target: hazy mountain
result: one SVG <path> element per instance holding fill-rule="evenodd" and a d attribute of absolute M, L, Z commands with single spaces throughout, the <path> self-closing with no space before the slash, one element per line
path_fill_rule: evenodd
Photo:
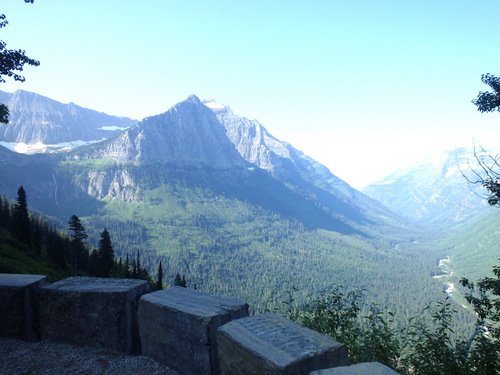
<path fill-rule="evenodd" d="M 91 199 L 118 198 L 131 202 L 142 202 L 147 192 L 174 180 L 183 181 L 190 186 L 198 186 L 254 204 L 284 216 L 296 219 L 311 227 L 322 228 L 348 234 L 370 232 L 375 225 L 383 227 L 390 218 L 395 222 L 395 216 L 377 202 L 365 197 L 329 172 L 327 168 L 316 162 L 291 146 L 271 137 L 260 124 L 253 122 L 253 126 L 267 138 L 266 142 L 256 143 L 256 137 L 249 135 L 245 138 L 247 119 L 238 117 L 227 111 L 225 117 L 218 117 L 194 95 L 162 114 L 149 117 L 108 140 L 79 148 L 74 151 L 51 156 L 55 164 L 42 176 L 42 166 L 37 172 L 39 186 L 54 186 L 44 192 L 34 193 L 45 200 L 53 195 L 53 201 L 69 210 L 74 199 Z M 245 149 L 267 156 L 257 159 L 248 156 Z M 12 182 L 9 192 L 15 191 L 16 187 Z M 241 134 L 238 140 L 231 134 Z M 46 162 L 50 159 L 32 159 Z M 233 145 L 238 142 L 238 151 Z"/>
<path fill-rule="evenodd" d="M 10 118 L 9 124 L 0 124 L 0 144 L 10 148 L 27 152 L 44 152 L 48 150 L 65 148 L 103 140 L 109 138 L 138 122 L 128 118 L 112 116 L 92 110 L 81 107 L 73 103 L 64 104 L 34 93 L 19 90 L 13 93 L 0 91 L 0 102 L 9 106 Z"/>
<path fill-rule="evenodd" d="M 474 216 L 487 214 L 488 208 L 484 198 L 485 192 L 480 184 L 472 185 L 466 181 L 464 174 L 474 178 L 471 168 L 480 172 L 473 155 L 472 148 L 459 148 L 454 150 L 444 152 L 439 156 L 408 168 L 399 170 L 392 174 L 362 189 L 363 193 L 379 201 L 393 211 L 404 217 L 411 219 L 423 224 L 440 225 L 453 225 L 463 223 Z"/>
<path fill-rule="evenodd" d="M 335 212 L 342 212 L 347 217 L 356 222 L 363 222 L 369 218 L 380 223 L 401 220 L 377 201 L 364 195 L 336 176 L 326 167 L 298 150 L 288 143 L 280 140 L 271 135 L 257 120 L 239 116 L 233 113 L 229 107 L 218 103 L 211 99 L 204 99 L 203 103 L 215 113 L 218 119 L 225 127 L 229 138 L 243 158 L 250 163 L 268 172 L 280 182 L 294 186 L 296 190 L 313 194 L 315 198 Z"/>
<path fill-rule="evenodd" d="M 66 152 L 26 155 L 15 153 L 0 147 L 0 193 L 14 199 L 18 186 L 24 185 L 30 206 L 50 215 L 59 217 L 63 224 L 75 213 L 84 221 L 91 238 L 98 238 L 99 231 L 106 227 L 110 231 L 117 256 L 123 257 L 141 252 L 143 266 L 154 272 L 159 260 L 163 260 L 165 274 L 184 273 L 189 281 L 205 291 L 236 296 L 261 305 L 284 281 L 293 279 L 303 296 L 339 284 L 368 289 L 371 301 L 390 303 L 395 307 L 411 304 L 415 312 L 428 303 L 433 294 L 439 296 L 442 288 L 429 277 L 436 270 L 436 258 L 413 239 L 421 234 L 378 203 L 351 188 L 323 166 L 289 145 L 274 138 L 257 122 L 236 116 L 228 110 L 222 113 L 207 107 L 194 95 L 162 114 L 149 117 L 107 140 Z"/>

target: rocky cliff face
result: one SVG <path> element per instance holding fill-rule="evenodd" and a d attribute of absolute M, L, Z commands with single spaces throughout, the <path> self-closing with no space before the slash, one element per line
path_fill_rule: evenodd
<path fill-rule="evenodd" d="M 162 114 L 146 118 L 141 122 L 98 147 L 89 155 L 93 157 L 110 158 L 122 162 L 132 162 L 136 164 L 155 163 L 174 165 L 178 167 L 209 167 L 218 169 L 233 168 L 245 168 L 247 164 L 238 153 L 233 145 L 227 138 L 225 129 L 210 110 L 204 106 L 196 96 L 191 96 L 186 100 L 179 103 L 166 112 Z"/>
<path fill-rule="evenodd" d="M 73 103 L 63 104 L 43 96 L 25 91 L 19 90 L 13 93 L 0 92 L 0 102 L 9 106 L 10 118 L 9 124 L 0 124 L 0 142 L 17 143 L 51 145 L 80 141 L 86 142 L 106 139 L 135 124 L 136 120 L 108 115 L 78 106 Z"/>
<path fill-rule="evenodd" d="M 305 189 L 317 188 L 315 195 L 321 199 L 321 195 L 331 202 L 332 196 L 348 205 L 341 208 L 351 212 L 351 217 L 355 218 L 356 214 L 352 215 L 361 208 L 376 216 L 383 216 L 387 218 L 393 215 L 381 204 L 354 189 L 345 182 L 334 175 L 328 168 L 296 149 L 291 145 L 272 136 L 258 121 L 235 115 L 228 106 L 221 105 L 210 99 L 204 99 L 203 103 L 214 112 L 220 122 L 224 125 L 228 137 L 245 160 L 270 173 L 278 180 L 285 183 L 290 183 Z M 340 208 L 338 201 L 334 203 L 335 210 Z"/>

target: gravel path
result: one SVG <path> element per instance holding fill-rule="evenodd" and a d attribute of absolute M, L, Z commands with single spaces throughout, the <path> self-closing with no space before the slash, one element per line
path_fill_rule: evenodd
<path fill-rule="evenodd" d="M 115 352 L 111 350 L 52 343 L 47 341 L 34 343 L 0 337 L 0 375 L 53 375 L 57 374 L 86 375 L 179 375 L 176 372 L 146 356 L 131 356 Z"/>

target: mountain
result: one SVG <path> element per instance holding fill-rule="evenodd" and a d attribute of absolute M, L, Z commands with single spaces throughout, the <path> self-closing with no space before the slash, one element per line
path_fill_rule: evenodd
<path fill-rule="evenodd" d="M 65 162 L 59 166 L 60 173 L 64 170 L 82 192 L 93 198 L 100 199 L 117 197 L 129 201 L 140 202 L 146 190 L 159 186 L 173 178 L 181 179 L 194 186 L 201 186 L 271 210 L 278 214 L 297 219 L 310 227 L 319 227 L 347 234 L 366 234 L 377 222 L 363 213 L 359 206 L 343 192 L 339 191 L 328 181 L 306 168 L 317 168 L 352 195 L 362 196 L 329 172 L 325 173 L 326 168 L 286 144 L 290 154 L 286 157 L 271 153 L 273 160 L 268 163 L 274 173 L 269 173 L 250 158 L 244 159 L 226 134 L 230 132 L 222 124 L 211 109 L 206 106 L 194 95 L 164 113 L 147 118 L 110 139 L 54 157 Z M 269 146 L 263 143 L 261 153 L 268 153 Z M 246 143 L 249 148 L 254 140 L 250 136 Z M 381 210 L 381 205 L 372 200 L 371 204 Z M 54 197 L 62 206 L 65 202 L 59 197 Z M 385 216 L 395 216 L 385 209 Z M 233 123 L 232 130 L 239 126 Z M 59 176 L 53 173 L 53 180 Z M 244 142 L 240 138 L 240 147 Z M 379 217 L 378 224 L 382 225 Z"/>
<path fill-rule="evenodd" d="M 476 164 L 472 149 L 458 148 L 453 150 L 445 151 L 439 156 L 405 169 L 401 169 L 390 175 L 362 189 L 363 193 L 379 201 L 387 207 L 401 216 L 415 221 L 422 225 L 441 226 L 449 227 L 465 223 L 469 220 L 485 215 L 489 210 L 484 199 L 485 192 L 480 184 L 472 185 L 468 183 L 464 175 L 474 180 L 472 169 L 480 172 L 481 168 Z"/>
<path fill-rule="evenodd" d="M 361 193 L 331 173 L 328 168 L 296 149 L 288 143 L 281 141 L 270 134 L 257 120 L 235 115 L 229 107 L 218 103 L 211 99 L 204 99 L 203 103 L 215 113 L 219 121 L 226 128 L 227 136 L 240 154 L 246 161 L 268 172 L 276 179 L 282 183 L 294 186 L 295 191 L 310 194 L 333 212 L 340 213 L 350 220 L 357 223 L 376 223 L 380 225 L 400 222 L 401 218 L 396 216 L 379 202 Z"/>
<path fill-rule="evenodd" d="M 0 193 L 14 199 L 19 185 L 25 188 L 30 206 L 65 223 L 73 213 L 80 217 L 86 226 L 93 246 L 105 226 L 109 231 L 118 257 L 141 255 L 141 264 L 154 273 L 159 261 L 163 262 L 164 274 L 173 278 L 178 272 L 201 290 L 243 298 L 262 309 L 273 292 L 280 289 L 285 280 L 293 281 L 300 291 L 297 300 L 337 284 L 368 289 L 370 301 L 392 305 L 395 311 L 417 312 L 434 297 L 439 298 L 442 286 L 429 276 L 437 272 L 437 259 L 443 254 L 434 254 L 417 241 L 423 234 L 377 202 L 352 189 L 323 166 L 289 145 L 273 137 L 257 122 L 233 115 L 228 109 L 218 111 L 205 105 L 194 95 L 161 114 L 149 117 L 106 140 L 65 152 L 24 155 L 0 147 Z"/>
<path fill-rule="evenodd" d="M 135 124 L 138 121 L 127 118 L 111 116 L 106 114 L 80 107 L 73 103 L 63 104 L 43 96 L 25 91 L 19 90 L 13 93 L 0 91 L 0 102 L 8 106 L 10 114 L 9 124 L 0 124 L 0 144 L 7 146 L 12 149 L 18 148 L 32 152 L 37 152 L 70 147 L 83 144 L 90 143 L 106 139 Z"/>

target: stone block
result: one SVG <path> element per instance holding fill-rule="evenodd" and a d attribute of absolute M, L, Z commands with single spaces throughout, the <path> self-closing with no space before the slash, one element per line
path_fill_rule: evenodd
<path fill-rule="evenodd" d="M 348 365 L 349 361 L 346 348 L 341 344 L 328 337 L 283 317 L 270 314 L 262 314 L 232 321 L 219 328 L 217 336 L 221 374 L 228 375 L 234 374 L 245 375 L 307 375 L 314 370 L 344 365 Z"/>
<path fill-rule="evenodd" d="M 320 370 L 311 372 L 310 375 L 398 375 L 398 373 L 386 366 L 380 363 L 376 362 L 367 362 L 365 363 L 361 363 L 349 366 L 332 368 L 328 369 Z"/>
<path fill-rule="evenodd" d="M 143 296 L 139 303 L 139 325 L 142 349 L 142 353 L 168 366 L 174 370 L 184 375 L 190 375 L 219 374 L 216 336 L 218 327 L 234 319 L 248 316 L 248 304 L 233 298 L 208 294 L 187 288 L 177 287 L 172 287 Z"/>
<path fill-rule="evenodd" d="M 42 339 L 76 345 L 106 348 L 129 354 L 140 353 L 140 345 L 137 320 L 137 307 L 140 297 L 151 289 L 145 280 L 81 277 L 70 277 L 40 289 L 40 314 Z"/>
<path fill-rule="evenodd" d="M 0 274 L 0 336 L 20 339 L 28 341 L 38 341 L 40 334 L 38 312 L 35 295 L 37 289 L 42 286 L 48 284 L 47 276 L 39 275 L 11 274 Z"/>

